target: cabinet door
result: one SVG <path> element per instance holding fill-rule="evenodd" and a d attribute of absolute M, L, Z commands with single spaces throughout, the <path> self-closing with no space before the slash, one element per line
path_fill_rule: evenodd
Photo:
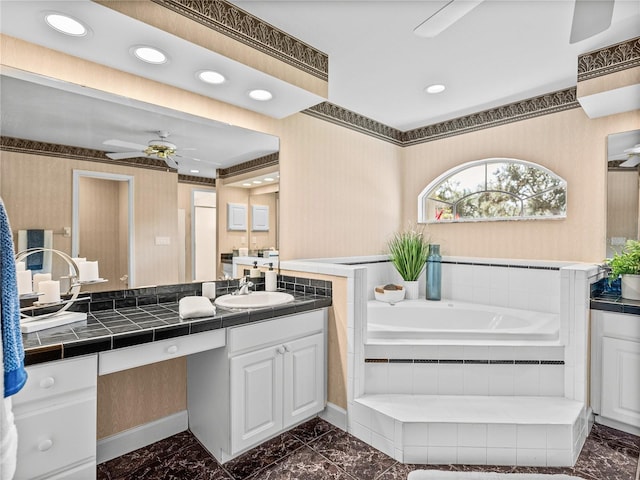
<path fill-rule="evenodd" d="M 601 412 L 602 416 L 628 424 L 640 427 L 640 343 L 612 338 L 603 337 L 602 378 L 602 407 Z"/>
<path fill-rule="evenodd" d="M 284 365 L 284 428 L 289 427 L 322 410 L 325 403 L 325 355 L 324 334 L 316 334 L 283 344 L 285 348 Z"/>
<path fill-rule="evenodd" d="M 232 455 L 267 438 L 279 432 L 282 428 L 282 366 L 284 349 L 280 346 L 274 346 L 268 348 L 230 358 L 231 408 L 231 441 Z"/>

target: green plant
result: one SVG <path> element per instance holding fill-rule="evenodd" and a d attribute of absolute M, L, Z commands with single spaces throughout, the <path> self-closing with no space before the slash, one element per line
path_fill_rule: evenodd
<path fill-rule="evenodd" d="M 390 258 L 395 267 L 405 281 L 416 281 L 419 277 L 424 269 L 429 250 L 429 243 L 422 230 L 412 228 L 405 231 L 395 233 L 391 239 L 387 243 L 390 253 Z"/>
<path fill-rule="evenodd" d="M 636 275 L 640 274 L 640 242 L 635 240 L 628 240 L 620 253 L 615 253 L 613 257 L 607 260 L 607 264 L 612 268 L 609 276 L 610 281 L 616 280 L 621 275 L 629 274 Z"/>

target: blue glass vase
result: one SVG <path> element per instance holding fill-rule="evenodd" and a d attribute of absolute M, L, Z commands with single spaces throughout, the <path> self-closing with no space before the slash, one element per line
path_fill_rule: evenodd
<path fill-rule="evenodd" d="M 440 254 L 440 245 L 434 244 L 429 245 L 429 254 L 427 258 L 426 271 L 427 278 L 426 279 L 426 300 L 441 300 L 441 262 L 442 258 Z"/>

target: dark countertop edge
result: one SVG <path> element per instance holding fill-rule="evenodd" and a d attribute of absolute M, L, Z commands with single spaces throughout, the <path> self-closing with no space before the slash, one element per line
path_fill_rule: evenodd
<path fill-rule="evenodd" d="M 217 307 L 219 313 L 212 317 L 196 318 L 177 324 L 160 326 L 136 331 L 46 345 L 25 348 L 25 365 L 27 366 L 84 355 L 142 344 L 224 328 L 238 326 L 328 307 L 332 306 L 332 298 L 313 295 L 301 295 L 295 292 L 290 292 L 296 297 L 293 302 L 279 306 L 258 309 L 234 310 Z"/>
<path fill-rule="evenodd" d="M 590 300 L 590 308 L 593 310 L 609 311 L 610 312 L 634 315 L 640 316 L 640 301 L 629 300 L 615 295 L 605 295 L 601 296 L 593 297 Z"/>

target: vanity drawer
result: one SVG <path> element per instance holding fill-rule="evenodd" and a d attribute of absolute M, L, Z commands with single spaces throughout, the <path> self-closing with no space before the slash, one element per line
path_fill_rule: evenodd
<path fill-rule="evenodd" d="M 85 396 L 72 402 L 68 402 L 62 407 L 48 407 L 15 416 L 15 422 L 19 435 L 16 473 L 15 480 L 32 480 L 56 471 L 81 462 L 95 462 L 96 448 L 96 398 Z"/>
<path fill-rule="evenodd" d="M 22 390 L 12 397 L 13 405 L 18 407 L 26 403 L 51 397 L 87 388 L 95 388 L 97 384 L 96 372 L 97 368 L 97 355 L 92 355 L 66 360 L 56 361 L 27 367 L 28 379 Z"/>
<path fill-rule="evenodd" d="M 228 348 L 229 354 L 233 355 L 246 350 L 269 345 L 323 331 L 325 325 L 326 309 L 321 309 L 299 314 L 277 318 L 239 327 L 229 328 Z"/>
<path fill-rule="evenodd" d="M 225 346 L 225 329 L 219 329 L 206 332 L 159 341 L 99 353 L 98 374 L 103 375 L 144 365 L 158 362 L 191 354 Z"/>

